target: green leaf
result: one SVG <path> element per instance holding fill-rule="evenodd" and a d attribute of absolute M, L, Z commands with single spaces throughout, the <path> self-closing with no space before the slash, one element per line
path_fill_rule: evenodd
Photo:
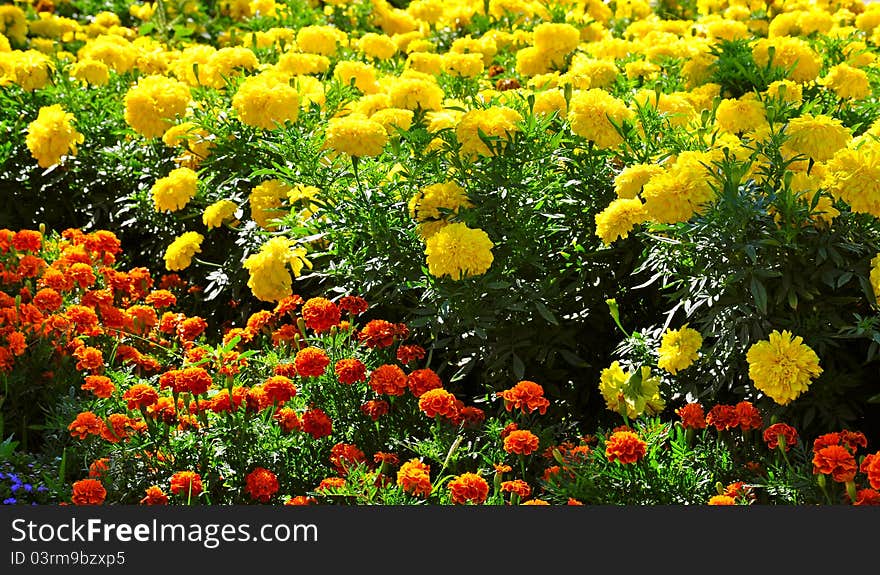
<path fill-rule="evenodd" d="M 523 362 L 519 356 L 515 352 L 512 355 L 512 365 L 514 374 L 517 379 L 523 379 L 525 374 L 525 366 Z"/>
<path fill-rule="evenodd" d="M 763 314 L 767 314 L 767 292 L 765 287 L 762 282 L 753 276 L 750 283 L 750 290 L 758 310 Z"/>
<path fill-rule="evenodd" d="M 554 326 L 558 326 L 559 322 L 552 312 L 549 310 L 545 304 L 539 301 L 535 301 L 535 306 L 540 315 L 548 322 Z"/>

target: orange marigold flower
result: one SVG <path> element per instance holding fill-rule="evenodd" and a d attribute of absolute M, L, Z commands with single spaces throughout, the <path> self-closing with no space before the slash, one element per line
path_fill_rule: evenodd
<path fill-rule="evenodd" d="M 857 491 L 857 497 L 853 504 L 858 506 L 867 505 L 880 505 L 880 491 L 870 488 L 866 488 Z"/>
<path fill-rule="evenodd" d="M 538 449 L 539 439 L 535 434 L 527 430 L 516 430 L 509 433 L 503 442 L 503 449 L 508 453 L 522 455 L 529 455 Z"/>
<path fill-rule="evenodd" d="M 426 353 L 423 347 L 413 344 L 408 345 L 403 345 L 399 346 L 396 352 L 396 357 L 402 364 L 407 365 L 415 361 L 423 359 L 425 357 Z"/>
<path fill-rule="evenodd" d="M 125 314 L 129 318 L 131 330 L 135 333 L 140 334 L 145 334 L 158 325 L 159 320 L 155 310 L 151 307 L 144 305 L 133 305 L 125 310 Z"/>
<path fill-rule="evenodd" d="M 88 333 L 95 329 L 99 324 L 99 318 L 93 309 L 82 305 L 72 305 L 65 311 L 65 315 L 74 325 L 77 333 Z"/>
<path fill-rule="evenodd" d="M 158 324 L 158 329 L 161 333 L 170 334 L 176 333 L 178 325 L 185 319 L 185 315 L 182 313 L 178 313 L 167 311 L 166 310 L 161 317 Z"/>
<path fill-rule="evenodd" d="M 405 391 L 407 387 L 407 376 L 399 366 L 388 364 L 383 364 L 372 371 L 369 380 L 369 384 L 372 390 L 378 394 L 385 394 L 395 396 L 402 395 Z"/>
<path fill-rule="evenodd" d="M 647 449 L 647 444 L 633 432 L 629 431 L 619 431 L 612 434 L 606 443 L 605 456 L 610 461 L 619 461 L 624 464 L 635 463 L 645 456 Z"/>
<path fill-rule="evenodd" d="M 876 453 L 868 455 L 864 458 L 860 467 L 860 471 L 866 474 L 870 485 L 875 489 L 880 489 L 880 451 L 876 452 Z"/>
<path fill-rule="evenodd" d="M 458 409 L 455 396 L 442 388 L 427 390 L 419 399 L 419 408 L 424 414 L 430 418 L 439 417 L 453 418 L 458 414 Z"/>
<path fill-rule="evenodd" d="M 314 408 L 305 412 L 302 416 L 302 430 L 310 435 L 315 439 L 331 435 L 332 433 L 332 422 L 323 410 L 319 408 Z"/>
<path fill-rule="evenodd" d="M 115 390 L 116 388 L 108 376 L 96 375 L 90 375 L 85 377 L 85 382 L 81 385 L 81 389 L 92 391 L 98 398 L 109 398 Z"/>
<path fill-rule="evenodd" d="M 129 431 L 138 431 L 137 420 L 129 418 L 126 414 L 113 413 L 107 417 L 107 423 L 103 424 L 101 430 L 101 437 L 111 443 L 116 443 L 128 439 L 129 435 Z"/>
<path fill-rule="evenodd" d="M 329 358 L 323 350 L 313 347 L 307 347 L 298 351 L 295 357 L 294 361 L 296 369 L 300 376 L 305 377 L 317 377 L 323 375 L 330 362 Z"/>
<path fill-rule="evenodd" d="M 72 490 L 72 502 L 76 505 L 99 505 L 103 503 L 107 494 L 106 490 L 100 481 L 95 479 L 84 479 L 73 483 Z"/>
<path fill-rule="evenodd" d="M 341 315 L 339 307 L 328 299 L 321 297 L 314 297 L 306 301 L 301 310 L 301 314 L 307 327 L 318 333 L 323 333 L 328 331 L 334 326 L 338 325 L 341 319 Z"/>
<path fill-rule="evenodd" d="M 367 311 L 369 306 L 367 301 L 363 298 L 358 296 L 352 296 L 344 296 L 339 300 L 338 305 L 340 309 L 346 311 L 352 315 L 359 315 Z"/>
<path fill-rule="evenodd" d="M 276 375 L 270 377 L 264 382 L 262 387 L 268 398 L 272 402 L 280 405 L 293 398 L 297 392 L 295 385 L 290 379 L 284 376 Z"/>
<path fill-rule="evenodd" d="M 370 348 L 381 348 L 390 347 L 394 342 L 395 336 L 399 334 L 397 325 L 382 319 L 375 319 L 368 322 L 357 335 L 357 339 L 366 346 Z"/>
<path fill-rule="evenodd" d="M 19 356 L 23 355 L 27 347 L 27 343 L 25 335 L 22 333 L 17 331 L 9 332 L 6 337 L 7 346 L 12 355 Z"/>
<path fill-rule="evenodd" d="M 510 493 L 518 495 L 523 500 L 527 498 L 531 495 L 531 488 L 528 483 L 521 479 L 514 480 L 504 481 L 501 484 L 501 492 Z"/>
<path fill-rule="evenodd" d="M 514 422 L 511 422 L 504 427 L 500 433 L 500 436 L 502 440 L 506 438 L 509 434 L 518 429 L 518 425 Z"/>
<path fill-rule="evenodd" d="M 96 460 L 90 465 L 89 470 L 89 477 L 92 478 L 99 479 L 108 471 L 109 467 L 109 459 L 105 457 Z"/>
<path fill-rule="evenodd" d="M 831 432 L 819 436 L 814 440 L 813 447 L 813 451 L 818 451 L 823 448 L 828 446 L 835 445 L 839 445 L 841 440 L 839 432 Z"/>
<path fill-rule="evenodd" d="M 159 486 L 154 485 L 146 488 L 145 496 L 140 500 L 140 504 L 145 505 L 167 505 L 169 500 L 167 495 L 162 490 Z"/>
<path fill-rule="evenodd" d="M 14 233 L 11 244 L 18 252 L 28 251 L 33 253 L 40 251 L 42 243 L 42 235 L 39 231 L 33 230 L 21 230 Z"/>
<path fill-rule="evenodd" d="M 850 449 L 854 454 L 860 446 L 862 448 L 867 448 L 867 439 L 863 432 L 843 430 L 840 433 L 841 443 Z"/>
<path fill-rule="evenodd" d="M 535 498 L 537 499 L 532 499 L 521 503 L 521 505 L 530 506 L 548 506 L 551 504 L 545 500 Z"/>
<path fill-rule="evenodd" d="M 18 274 L 24 278 L 35 278 L 39 276 L 46 267 L 46 262 L 41 258 L 31 255 L 26 255 L 19 261 L 18 270 Z"/>
<path fill-rule="evenodd" d="M 78 361 L 75 366 L 77 370 L 87 370 L 95 373 L 103 368 L 104 362 L 102 352 L 97 348 L 86 346 L 82 346 L 75 350 L 73 355 Z"/>
<path fill-rule="evenodd" d="M 247 320 L 246 327 L 247 331 L 255 335 L 260 334 L 265 328 L 266 332 L 270 331 L 270 326 L 274 318 L 273 313 L 267 310 L 260 310 L 250 315 L 249 319 Z"/>
<path fill-rule="evenodd" d="M 425 368 L 416 370 L 410 373 L 407 379 L 407 384 L 410 390 L 415 397 L 419 398 L 426 392 L 430 390 L 442 388 L 443 384 L 436 372 L 429 368 Z"/>
<path fill-rule="evenodd" d="M 190 367 L 179 370 L 175 378 L 176 391 L 186 391 L 194 395 L 200 395 L 205 393 L 213 384 L 212 378 L 204 368 L 198 367 Z"/>
<path fill-rule="evenodd" d="M 718 506 L 716 505 L 736 505 L 736 502 L 734 498 L 728 495 L 714 495 L 708 500 L 708 505 Z"/>
<path fill-rule="evenodd" d="M 171 477 L 170 484 L 170 489 L 173 494 L 181 495 L 186 498 L 190 497 L 195 498 L 202 492 L 203 488 L 202 480 L 199 474 L 192 471 L 178 471 Z"/>
<path fill-rule="evenodd" d="M 703 406 L 697 402 L 691 402 L 675 410 L 675 413 L 682 419 L 682 426 L 686 429 L 704 429 L 707 425 Z"/>
<path fill-rule="evenodd" d="M 399 464 L 399 458 L 396 453 L 376 452 L 373 457 L 374 462 L 378 464 L 379 463 L 386 464 L 391 466 L 395 466 Z"/>
<path fill-rule="evenodd" d="M 831 475 L 834 481 L 842 483 L 849 481 L 853 479 L 857 470 L 857 465 L 854 456 L 845 447 L 838 445 L 831 445 L 814 452 L 813 462 L 813 474 L 820 474 Z"/>
<path fill-rule="evenodd" d="M 276 317 L 280 317 L 286 314 L 292 314 L 296 309 L 298 307 L 303 304 L 303 300 L 301 296 L 293 294 L 280 299 L 274 308 L 273 312 Z"/>
<path fill-rule="evenodd" d="M 735 405 L 734 409 L 738 419 L 741 431 L 744 432 L 756 429 L 761 429 L 763 425 L 762 417 L 758 409 L 749 401 L 741 401 Z"/>
<path fill-rule="evenodd" d="M 298 506 L 313 505 L 318 503 L 314 497 L 308 496 L 294 496 L 285 501 L 284 505 L 289 506 Z"/>
<path fill-rule="evenodd" d="M 545 414 L 550 403 L 544 396 L 544 390 L 540 385 L 532 381 L 524 380 L 519 382 L 511 388 L 497 393 L 504 401 L 505 408 L 509 411 L 513 409 L 519 409 L 524 413 L 529 413 L 537 410 L 541 415 Z"/>
<path fill-rule="evenodd" d="M 415 496 L 429 497 L 432 490 L 432 486 L 430 478 L 430 467 L 418 459 L 414 458 L 404 463 L 397 472 L 397 485 L 401 487 L 404 491 Z"/>
<path fill-rule="evenodd" d="M 262 503 L 266 503 L 279 491 L 279 483 L 275 474 L 271 471 L 262 467 L 257 467 L 246 476 L 246 491 L 251 498 Z"/>
<path fill-rule="evenodd" d="M 776 423 L 767 427 L 763 433 L 763 439 L 769 449 L 773 450 L 778 448 L 780 444 L 780 437 L 783 439 L 785 451 L 789 451 L 791 447 L 797 443 L 798 438 L 798 434 L 795 428 L 785 423 Z"/>
<path fill-rule="evenodd" d="M 321 493 L 325 492 L 344 488 L 346 484 L 345 479 L 341 477 L 329 477 L 321 480 L 321 481 L 315 491 Z"/>
<path fill-rule="evenodd" d="M 48 287 L 40 289 L 34 296 L 33 301 L 35 306 L 42 311 L 48 311 L 53 312 L 58 310 L 61 306 L 63 302 L 62 296 L 54 289 Z"/>
<path fill-rule="evenodd" d="M 355 444 L 337 443 L 331 449 L 330 458 L 330 462 L 336 469 L 339 474 L 343 476 L 347 475 L 350 469 L 354 467 L 358 464 L 366 463 L 366 456 Z"/>
<path fill-rule="evenodd" d="M 159 289 L 161 290 L 155 290 L 149 293 L 144 302 L 153 306 L 157 309 L 167 308 L 173 306 L 177 303 L 177 298 L 173 293 L 167 290 Z"/>
<path fill-rule="evenodd" d="M 466 472 L 456 477 L 449 481 L 448 485 L 451 497 L 454 504 L 483 504 L 488 496 L 489 486 L 485 479 L 474 473 Z"/>
<path fill-rule="evenodd" d="M 273 419 L 278 423 L 284 433 L 290 433 L 301 428 L 301 422 L 299 416 L 293 409 L 284 407 L 280 409 L 273 414 Z"/>
<path fill-rule="evenodd" d="M 585 505 L 581 502 L 573 498 L 569 497 L 567 503 L 567 505 L 572 506 L 582 506 Z"/>
<path fill-rule="evenodd" d="M 176 412 L 173 400 L 171 397 L 159 397 L 157 401 L 153 404 L 148 406 L 145 416 L 159 420 L 168 425 L 173 425 L 176 420 Z"/>
<path fill-rule="evenodd" d="M 280 363 L 276 364 L 273 368 L 273 373 L 276 375 L 281 375 L 290 378 L 296 377 L 297 373 L 296 368 L 294 363 L 290 362 Z"/>
<path fill-rule="evenodd" d="M 69 278 L 82 289 L 87 289 L 95 284 L 96 278 L 93 269 L 89 264 L 81 262 L 77 262 L 70 265 L 66 272 Z"/>
<path fill-rule="evenodd" d="M 183 319 L 176 326 L 177 337 L 183 342 L 193 342 L 207 329 L 207 322 L 203 318 L 196 316 Z"/>
<path fill-rule="evenodd" d="M 466 406 L 458 410 L 458 415 L 462 422 L 466 427 L 475 428 L 482 424 L 485 418 L 485 412 L 481 409 L 474 406 Z"/>
<path fill-rule="evenodd" d="M 361 412 L 376 422 L 379 418 L 388 413 L 390 407 L 388 402 L 383 400 L 370 400 L 361 405 Z"/>
<path fill-rule="evenodd" d="M 231 390 L 231 396 L 229 390 L 222 391 L 213 397 L 210 409 L 216 413 L 231 412 L 238 410 L 247 397 L 248 388 L 241 386 L 234 386 Z"/>
<path fill-rule="evenodd" d="M 366 381 L 366 364 L 355 358 L 348 358 L 337 361 L 334 367 L 335 373 L 340 383 L 350 385 L 360 381 Z"/>
<path fill-rule="evenodd" d="M 100 435 L 103 427 L 102 421 L 91 411 L 78 413 L 76 419 L 67 427 L 73 437 L 84 439 L 90 435 Z"/>
<path fill-rule="evenodd" d="M 268 407 L 271 403 L 262 386 L 258 385 L 248 389 L 245 396 L 245 402 L 247 411 L 252 412 L 259 412 Z"/>
<path fill-rule="evenodd" d="M 733 429 L 739 425 L 739 419 L 734 406 L 720 404 L 714 406 L 709 412 L 707 416 L 707 423 L 716 427 L 717 431 L 723 431 Z"/>

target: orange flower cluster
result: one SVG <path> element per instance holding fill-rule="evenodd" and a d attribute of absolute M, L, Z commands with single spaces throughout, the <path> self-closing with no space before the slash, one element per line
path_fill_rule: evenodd
<path fill-rule="evenodd" d="M 303 377 L 318 377 L 324 374 L 327 367 L 331 362 L 325 351 L 314 347 L 307 347 L 298 351 L 295 357 L 294 362 L 298 374 Z"/>
<path fill-rule="evenodd" d="M 147 488 L 144 497 L 140 500 L 140 504 L 145 505 L 167 505 L 169 501 L 168 497 L 159 486 L 154 485 Z"/>
<path fill-rule="evenodd" d="M 103 503 L 107 494 L 106 490 L 100 481 L 95 479 L 84 479 L 73 483 L 72 488 L 72 495 L 71 502 L 78 506 L 85 505 L 99 505 Z"/>
<path fill-rule="evenodd" d="M 647 449 L 647 444 L 636 433 L 629 431 L 615 431 L 606 442 L 605 455 L 609 461 L 618 461 L 624 464 L 635 463 L 645 456 Z"/>
<path fill-rule="evenodd" d="M 489 486 L 485 479 L 474 473 L 466 472 L 456 477 L 449 481 L 448 486 L 452 502 L 455 504 L 474 504 L 478 505 L 484 503 L 488 496 Z"/>
<path fill-rule="evenodd" d="M 173 494 L 181 495 L 185 500 L 187 497 L 196 498 L 202 492 L 203 488 L 202 480 L 200 475 L 191 471 L 178 471 L 171 477 L 170 484 L 170 489 Z"/>
<path fill-rule="evenodd" d="M 430 478 L 430 467 L 418 459 L 411 459 L 403 464 L 398 471 L 397 476 L 397 484 L 406 492 L 416 496 L 429 497 L 432 490 L 432 486 Z"/>
<path fill-rule="evenodd" d="M 512 454 L 516 454 L 525 456 L 533 453 L 538 450 L 539 442 L 539 438 L 531 432 L 526 430 L 515 430 L 510 433 L 504 438 L 503 445 L 505 452 Z"/>
<path fill-rule="evenodd" d="M 863 464 L 872 456 L 866 457 L 860 470 L 855 457 L 857 449 L 867 447 L 867 439 L 862 432 L 843 431 L 824 434 L 816 438 L 813 443 L 813 457 L 812 462 L 814 474 L 830 475 L 835 482 L 842 483 L 853 482 L 857 472 L 861 470 L 867 474 L 869 482 L 871 482 L 871 474 L 866 471 L 867 467 Z M 880 486 L 879 480 L 876 486 Z"/>
<path fill-rule="evenodd" d="M 276 475 L 271 471 L 262 467 L 257 467 L 246 476 L 246 493 L 253 499 L 262 503 L 266 503 L 279 491 L 279 483 Z"/>
<path fill-rule="evenodd" d="M 517 480 L 503 481 L 501 484 L 501 492 L 515 494 L 522 500 L 527 499 L 531 494 L 532 490 L 528 483 L 521 479 L 515 479 Z"/>
<path fill-rule="evenodd" d="M 675 412 L 681 419 L 682 426 L 686 429 L 706 429 L 707 423 L 703 406 L 697 402 L 691 402 L 675 410 Z"/>
<path fill-rule="evenodd" d="M 430 390 L 442 388 L 443 384 L 439 376 L 430 368 L 413 370 L 407 377 L 407 385 L 414 396 L 419 398 L 425 393 Z"/>
<path fill-rule="evenodd" d="M 333 327 L 339 324 L 341 317 L 341 313 L 339 307 L 328 299 L 321 297 L 314 297 L 305 302 L 301 310 L 301 313 L 307 327 L 317 333 L 323 333 L 328 331 Z"/>
<path fill-rule="evenodd" d="M 355 358 L 348 358 L 337 361 L 334 367 L 334 371 L 340 383 L 347 385 L 351 385 L 357 382 L 366 381 L 366 373 L 367 369 L 365 364 L 361 361 Z"/>
<path fill-rule="evenodd" d="M 538 384 L 529 380 L 524 380 L 519 382 L 511 388 L 495 394 L 503 399 L 505 407 L 508 411 L 515 409 L 520 409 L 524 414 L 533 412 L 537 410 L 540 414 L 544 415 L 550 404 L 548 400 L 544 397 L 544 389 Z"/>
<path fill-rule="evenodd" d="M 796 444 L 798 440 L 798 434 L 796 429 L 789 425 L 784 423 L 776 423 L 767 427 L 763 433 L 763 438 L 768 448 L 772 450 L 776 449 L 783 444 L 786 452 L 790 450 L 792 446 Z M 782 442 L 779 441 L 782 437 Z"/>
<path fill-rule="evenodd" d="M 458 412 L 458 408 L 455 396 L 442 388 L 428 390 L 419 398 L 418 407 L 428 418 L 441 417 L 451 419 L 455 418 Z"/>
<path fill-rule="evenodd" d="M 357 339 L 364 345 L 369 348 L 384 348 L 392 346 L 395 341 L 399 341 L 405 339 L 409 334 L 408 328 L 403 324 L 398 323 L 396 324 L 380 319 L 375 319 L 368 322 L 357 334 Z"/>
<path fill-rule="evenodd" d="M 350 469 L 360 464 L 366 463 L 366 455 L 355 444 L 337 443 L 331 449 L 330 458 L 330 462 L 341 476 L 346 476 Z"/>

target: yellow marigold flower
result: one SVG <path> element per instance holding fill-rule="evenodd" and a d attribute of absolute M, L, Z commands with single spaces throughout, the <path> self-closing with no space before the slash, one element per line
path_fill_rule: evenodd
<path fill-rule="evenodd" d="M 596 88 L 606 88 L 612 85 L 619 75 L 619 72 L 614 62 L 606 60 L 590 58 L 583 54 L 576 54 L 572 59 L 571 65 L 568 72 L 565 74 L 565 78 L 569 79 L 575 88 L 579 89 Z"/>
<path fill-rule="evenodd" d="M 271 130 L 289 121 L 294 122 L 298 119 L 299 105 L 299 94 L 288 82 L 288 78 L 282 74 L 267 72 L 246 78 L 239 87 L 232 101 L 232 106 L 243 123 L 253 127 Z"/>
<path fill-rule="evenodd" d="M 337 51 L 339 44 L 343 43 L 347 43 L 347 34 L 341 30 L 330 26 L 312 25 L 301 28 L 297 33 L 296 40 L 297 46 L 301 51 L 330 57 L 334 55 Z"/>
<path fill-rule="evenodd" d="M 182 209 L 197 192 L 198 180 L 196 172 L 186 166 L 172 170 L 166 177 L 158 179 L 151 188 L 151 194 L 157 211 L 176 211 Z"/>
<path fill-rule="evenodd" d="M 772 65 L 785 69 L 793 68 L 789 74 L 790 79 L 799 83 L 804 83 L 814 79 L 818 76 L 821 66 L 821 62 L 819 58 L 806 41 L 799 38 L 784 36 L 770 38 L 764 38 L 756 41 L 752 48 L 752 52 L 756 63 L 762 67 L 766 66 L 770 60 L 770 48 L 774 48 Z"/>
<path fill-rule="evenodd" d="M 376 70 L 372 65 L 357 61 L 342 61 L 337 63 L 334 69 L 334 75 L 343 85 L 350 86 L 354 80 L 354 87 L 365 94 L 370 94 L 375 93 L 379 90 L 379 86 L 376 76 Z"/>
<path fill-rule="evenodd" d="M 191 100 L 189 87 L 181 81 L 159 75 L 150 75 L 140 79 L 137 84 L 128 91 L 124 98 L 125 107 L 124 116 L 127 123 L 137 132 L 147 139 L 162 136 L 178 116 L 183 117 Z"/>
<path fill-rule="evenodd" d="M 305 257 L 307 252 L 304 247 L 295 245 L 295 241 L 282 236 L 277 236 L 264 243 L 258 252 L 249 256 L 245 261 L 243 265 L 250 275 L 247 285 L 251 288 L 254 296 L 263 301 L 277 301 L 291 294 L 292 279 L 288 267 L 292 270 L 296 277 L 300 276 L 304 266 L 311 269 L 311 262 Z"/>
<path fill-rule="evenodd" d="M 841 63 L 829 69 L 828 73 L 818 81 L 819 84 L 830 89 L 839 97 L 843 99 L 851 99 L 855 100 L 865 98 L 871 94 L 872 90 L 867 73 L 863 70 L 851 66 L 845 63 Z"/>
<path fill-rule="evenodd" d="M 14 42 L 21 45 L 25 44 L 27 40 L 28 26 L 27 16 L 21 8 L 12 4 L 5 4 L 0 7 L 0 33 L 7 37 Z"/>
<path fill-rule="evenodd" d="M 170 271 L 175 271 L 187 268 L 191 263 L 192 257 L 197 253 L 201 253 L 201 244 L 204 238 L 200 233 L 192 232 L 186 232 L 174 240 L 167 248 L 164 257 L 166 269 Z"/>
<path fill-rule="evenodd" d="M 232 218 L 238 208 L 237 204 L 230 200 L 224 199 L 216 202 L 208 206 L 203 213 L 203 223 L 209 229 L 220 227 L 226 221 Z"/>
<path fill-rule="evenodd" d="M 405 10 L 415 18 L 429 24 L 436 24 L 442 17 L 444 13 L 444 3 L 439 0 L 412 0 Z"/>
<path fill-rule="evenodd" d="M 25 51 L 16 50 L 9 52 L 0 52 L 0 86 L 10 81 L 16 84 L 26 91 L 30 92 L 42 88 L 48 83 L 52 67 L 51 61 L 47 55 L 37 50 L 30 49 Z"/>
<path fill-rule="evenodd" d="M 532 45 L 521 49 L 516 52 L 516 72 L 522 76 L 528 77 L 546 74 L 552 71 L 557 64 L 553 60 L 550 54 L 541 51 Z"/>
<path fill-rule="evenodd" d="M 675 375 L 679 371 L 687 368 L 699 358 L 699 350 L 703 342 L 701 334 L 696 330 L 690 328 L 686 324 L 677 330 L 667 329 L 661 339 L 661 344 L 658 350 L 659 357 L 657 367 Z"/>
<path fill-rule="evenodd" d="M 356 45 L 360 51 L 369 57 L 379 60 L 390 60 L 398 51 L 397 46 L 388 35 L 369 32 L 360 37 Z"/>
<path fill-rule="evenodd" d="M 645 60 L 635 60 L 624 65 L 624 72 L 628 79 L 638 79 L 640 78 L 653 79 L 657 77 L 661 70 L 660 66 L 652 62 Z"/>
<path fill-rule="evenodd" d="M 185 121 L 168 129 L 162 137 L 163 143 L 169 147 L 183 147 L 194 156 L 200 160 L 207 158 L 214 144 L 209 133 L 195 123 L 190 121 Z"/>
<path fill-rule="evenodd" d="M 419 72 L 427 74 L 436 75 L 440 74 L 443 68 L 443 55 L 426 52 L 412 52 L 408 54 L 405 64 L 405 69 Z"/>
<path fill-rule="evenodd" d="M 249 197 L 249 201 L 252 219 L 263 228 L 272 230 L 275 226 L 270 224 L 271 219 L 279 217 L 282 214 L 280 208 L 284 199 L 288 196 L 292 188 L 290 185 L 280 180 L 274 179 L 262 183 L 254 187 L 251 191 Z"/>
<path fill-rule="evenodd" d="M 484 67 L 482 54 L 476 53 L 456 53 L 450 52 L 442 56 L 443 71 L 449 75 L 464 78 L 473 78 L 480 75 L 483 71 Z"/>
<path fill-rule="evenodd" d="M 622 143 L 623 139 L 614 127 L 611 120 L 620 126 L 624 121 L 632 118 L 634 114 L 623 101 L 600 89 L 591 89 L 574 94 L 570 100 L 568 118 L 571 125 L 572 132 L 593 142 L 600 149 L 612 148 Z"/>
<path fill-rule="evenodd" d="M 107 84 L 109 80 L 109 69 L 105 63 L 95 60 L 87 59 L 74 63 L 70 69 L 70 76 L 86 84 L 97 86 L 102 86 Z"/>
<path fill-rule="evenodd" d="M 768 87 L 765 93 L 771 98 L 778 99 L 790 103 L 799 103 L 803 100 L 802 87 L 798 84 L 789 80 L 779 80 L 771 83 Z"/>
<path fill-rule="evenodd" d="M 580 32 L 578 28 L 569 24 L 543 22 L 535 27 L 533 31 L 534 36 L 534 46 L 540 51 L 553 57 L 564 56 L 574 51 L 580 43 Z"/>
<path fill-rule="evenodd" d="M 208 60 L 206 84 L 219 89 L 225 88 L 228 80 L 239 74 L 244 70 L 250 71 L 256 69 L 260 63 L 252 50 L 241 46 L 221 48 L 212 54 Z"/>
<path fill-rule="evenodd" d="M 675 223 L 689 220 L 696 213 L 701 213 L 715 200 L 715 193 L 709 184 L 710 175 L 703 163 L 707 164 L 712 160 L 703 152 L 682 152 L 672 166 L 651 177 L 644 186 L 641 195 L 645 202 L 645 208 L 650 219 L 659 223 Z"/>
<path fill-rule="evenodd" d="M 121 36 L 113 34 L 104 34 L 89 40 L 77 53 L 78 60 L 84 60 L 89 59 L 101 61 L 113 70 L 120 74 L 130 72 L 134 67 L 138 57 L 138 51 L 129 40 Z"/>
<path fill-rule="evenodd" d="M 725 99 L 720 102 L 716 111 L 715 123 L 721 131 L 740 134 L 757 130 L 767 124 L 766 114 L 763 103 L 756 99 L 748 97 L 737 99 Z"/>
<path fill-rule="evenodd" d="M 793 337 L 790 331 L 785 330 L 781 333 L 775 329 L 769 336 L 768 340 L 759 341 L 750 347 L 746 357 L 749 367 L 749 376 L 757 388 L 780 405 L 786 405 L 807 390 L 813 378 L 817 377 L 824 371 L 819 365 L 819 358 L 811 348 L 803 343 L 803 338 L 799 336 Z"/>
<path fill-rule="evenodd" d="M 502 106 L 496 106 L 492 108 L 471 110 L 467 112 L 462 116 L 456 129 L 456 136 L 461 146 L 462 154 L 473 157 L 477 155 L 490 156 L 495 154 L 480 137 L 480 132 L 489 137 L 499 137 L 503 141 L 508 141 L 513 133 L 520 131 L 518 124 L 523 120 L 522 116 L 514 109 Z"/>
<path fill-rule="evenodd" d="M 664 171 L 663 167 L 656 164 L 634 164 L 623 169 L 614 179 L 614 189 L 618 197 L 623 199 L 636 198 L 640 193 L 645 184 L 654 176 Z"/>
<path fill-rule="evenodd" d="M 785 128 L 786 140 L 783 146 L 784 151 L 793 154 L 803 154 L 817 162 L 823 162 L 830 159 L 838 150 L 845 148 L 852 139 L 850 131 L 837 119 L 824 115 L 813 116 L 806 114 L 796 118 L 792 119 Z"/>
<path fill-rule="evenodd" d="M 388 91 L 393 107 L 414 110 L 420 109 L 425 110 L 440 110 L 443 106 L 444 91 L 436 82 L 427 79 L 411 77 L 402 77 L 394 81 Z"/>
<path fill-rule="evenodd" d="M 880 254 L 877 254 L 871 261 L 870 282 L 876 303 L 880 303 Z"/>
<path fill-rule="evenodd" d="M 81 144 L 84 140 L 84 136 L 76 131 L 71 122 L 75 119 L 73 114 L 64 111 L 61 105 L 57 104 L 49 106 L 41 107 L 38 113 L 38 117 L 27 126 L 26 144 L 32 155 L 38 162 L 39 167 L 47 168 L 58 163 L 65 154 L 75 155 L 77 151 L 77 144 Z"/>
<path fill-rule="evenodd" d="M 370 120 L 377 122 L 383 126 L 389 136 L 398 134 L 398 129 L 406 131 L 411 128 L 414 115 L 414 111 L 395 108 L 386 108 L 377 111 L 370 116 Z"/>
<path fill-rule="evenodd" d="M 442 183 L 431 184 L 420 189 L 408 202 L 408 206 L 411 217 L 420 222 L 445 219 L 451 213 L 457 214 L 461 207 L 469 208 L 474 206 L 469 200 L 466 190 L 453 181 L 449 181 Z"/>
<path fill-rule="evenodd" d="M 568 108 L 562 90 L 553 88 L 538 92 L 533 96 L 535 97 L 533 109 L 534 116 L 544 116 L 556 113 L 563 118 L 567 115 Z"/>
<path fill-rule="evenodd" d="M 467 276 L 480 275 L 486 272 L 494 261 L 491 249 L 495 246 L 483 230 L 469 228 L 463 223 L 453 223 L 445 226 L 427 239 L 425 251 L 429 272 L 436 277 L 450 276 L 453 280 L 459 280 Z"/>
<path fill-rule="evenodd" d="M 647 213 L 641 200 L 637 198 L 627 199 L 618 198 L 614 200 L 602 211 L 595 215 L 596 233 L 602 240 L 605 245 L 609 245 L 619 238 L 626 238 L 635 225 L 645 222 L 647 218 Z"/>
<path fill-rule="evenodd" d="M 321 74 L 325 73 L 329 70 L 330 60 L 328 57 L 316 54 L 312 54 L 288 52 L 279 56 L 276 68 L 279 71 L 292 76 Z"/>
<path fill-rule="evenodd" d="M 353 114 L 348 116 L 330 119 L 327 124 L 324 147 L 354 157 L 375 157 L 382 153 L 388 140 L 388 135 L 383 125 L 364 116 Z"/>
<path fill-rule="evenodd" d="M 645 413 L 649 415 L 658 415 L 665 407 L 665 402 L 659 394 L 660 377 L 651 374 L 650 366 L 643 366 L 639 369 L 628 373 L 624 371 L 618 361 L 615 361 L 601 372 L 600 377 L 599 390 L 606 402 L 607 409 L 621 414 L 625 412 L 628 418 L 636 418 Z"/>
<path fill-rule="evenodd" d="M 826 164 L 828 172 L 823 182 L 824 186 L 836 198 L 842 199 L 849 205 L 852 211 L 860 213 L 868 213 L 880 218 L 880 144 L 869 140 L 858 148 L 850 147 L 840 149 Z"/>

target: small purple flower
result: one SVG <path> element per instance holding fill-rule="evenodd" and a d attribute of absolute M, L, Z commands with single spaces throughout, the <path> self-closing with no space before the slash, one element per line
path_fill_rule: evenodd
<path fill-rule="evenodd" d="M 48 491 L 48 489 L 47 487 L 43 485 L 39 485 L 37 488 L 37 492 L 44 492 Z"/>
<path fill-rule="evenodd" d="M 21 484 L 20 483 L 16 483 L 12 485 L 11 485 L 10 489 L 12 492 L 16 492 L 21 486 Z"/>
<path fill-rule="evenodd" d="M 10 498 L 5 499 L 3 502 L 4 505 L 9 505 L 16 504 L 17 502 L 15 498 L 10 497 Z"/>
<path fill-rule="evenodd" d="M 26 492 L 30 492 L 34 489 L 33 488 L 31 484 L 24 484 L 24 486 L 23 487 Z"/>

